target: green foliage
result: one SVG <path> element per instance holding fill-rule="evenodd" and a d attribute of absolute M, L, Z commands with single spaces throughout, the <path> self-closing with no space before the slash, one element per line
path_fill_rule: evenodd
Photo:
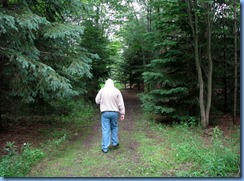
<path fill-rule="evenodd" d="M 31 113 L 26 112 L 30 117 L 28 121 L 35 121 L 35 123 L 41 123 L 43 124 L 41 128 L 36 131 L 43 136 L 45 141 L 41 142 L 39 148 L 33 148 L 30 144 L 26 143 L 23 145 L 20 152 L 15 143 L 16 142 L 7 142 L 3 152 L 7 154 L 0 158 L 0 176 L 5 177 L 25 177 L 33 167 L 36 164 L 43 158 L 47 155 L 55 155 L 60 154 L 60 149 L 67 148 L 67 144 L 71 144 L 68 142 L 72 137 L 72 139 L 78 135 L 83 134 L 83 130 L 93 123 L 95 111 L 94 107 L 89 103 L 81 99 L 74 100 L 68 99 L 63 99 L 59 100 L 52 100 L 49 105 L 46 105 L 49 112 L 42 115 L 36 116 L 42 112 L 35 109 L 44 109 L 45 104 L 40 107 L 35 107 L 35 105 L 31 105 L 33 108 L 33 112 L 29 109 L 28 109 Z M 30 113 L 35 117 L 31 119 Z M 28 117 L 25 117 L 26 122 Z"/>
<path fill-rule="evenodd" d="M 170 126 L 155 124 L 151 122 L 144 123 L 144 125 L 151 124 L 144 127 L 149 127 L 156 132 L 154 134 L 158 133 L 160 135 L 154 136 L 164 138 L 162 142 L 158 142 L 156 147 L 152 148 L 155 144 L 151 145 L 152 139 L 151 137 L 146 138 L 148 139 L 140 149 L 148 150 L 148 155 L 145 155 L 145 159 L 148 159 L 148 168 L 155 168 L 154 173 L 158 173 L 163 167 L 162 176 L 185 177 L 233 177 L 237 176 L 240 166 L 240 144 L 239 140 L 240 136 L 240 129 L 233 127 L 234 133 L 227 139 L 223 136 L 223 132 L 217 127 L 213 128 L 211 137 L 204 137 L 204 130 L 199 127 L 194 127 L 194 130 L 186 124 L 174 124 Z M 151 163 L 150 159 L 158 160 Z"/>
<path fill-rule="evenodd" d="M 74 40 L 78 40 L 82 37 L 79 35 L 84 33 L 84 28 L 83 26 L 79 26 L 70 24 L 68 24 L 52 23 L 47 26 L 43 32 L 44 39 L 45 38 L 49 38 L 56 39 L 58 38 L 62 40 L 63 38 L 63 41 L 65 37 L 74 38 Z"/>
<path fill-rule="evenodd" d="M 7 31 L 12 30 L 12 29 L 17 30 L 16 25 L 15 27 L 15 22 L 14 17 L 4 14 L 1 11 L 0 14 L 0 34 L 6 33 Z"/>
<path fill-rule="evenodd" d="M 119 34 L 123 41 L 122 62 L 118 63 L 119 70 L 122 71 L 119 75 L 122 82 L 130 82 L 130 85 L 144 83 L 144 87 L 145 93 L 141 96 L 143 107 L 150 112 L 161 113 L 173 119 L 176 119 L 184 122 L 192 118 L 197 121 L 199 120 L 199 110 L 198 91 L 197 74 L 195 66 L 193 40 L 193 36 L 188 20 L 188 15 L 186 9 L 186 2 L 177 0 L 167 1 L 159 0 L 157 1 L 137 2 L 141 5 L 139 14 L 129 1 L 126 2 L 129 6 L 127 11 L 131 13 L 127 17 L 127 22 L 123 25 Z M 233 28 L 233 4 L 229 1 L 224 2 L 212 1 L 195 1 L 196 8 L 191 11 L 195 11 L 199 19 L 198 34 L 199 32 L 199 54 L 202 64 L 204 82 L 207 82 L 207 62 L 206 51 L 207 53 L 206 24 L 206 10 L 207 4 L 211 4 L 211 8 L 210 13 L 214 20 L 211 25 L 211 39 L 212 47 L 211 51 L 213 62 L 213 93 L 212 110 L 215 111 L 219 110 L 230 111 L 233 104 L 232 96 L 233 94 L 233 50 Z M 237 24 L 239 28 L 239 18 Z M 177 90 L 178 94 L 174 91 Z"/>
<path fill-rule="evenodd" d="M 4 147 L 4 151 L 10 156 L 16 155 L 17 153 L 16 154 L 16 149 L 15 142 L 6 142 L 6 146 Z"/>
<path fill-rule="evenodd" d="M 68 10 L 73 7 L 71 0 L 65 3 L 61 0 L 53 2 L 39 2 L 18 3 L 18 9 L 10 8 L 15 5 L 9 1 L 9 8 L 1 8 L 0 18 L 1 26 L 0 34 L 1 38 L 0 45 L 0 51 L 1 59 L 8 60 L 8 64 L 2 65 L 6 71 L 4 76 L 12 74 L 12 77 L 8 77 L 10 83 L 11 81 L 12 95 L 22 97 L 24 101 L 30 102 L 39 99 L 47 100 L 73 96 L 86 92 L 81 83 L 79 87 L 74 86 L 76 82 L 85 77 L 91 78 L 91 62 L 95 59 L 100 58 L 95 54 L 89 53 L 85 48 L 80 46 L 81 37 L 84 32 L 84 26 L 79 25 L 78 23 L 70 22 L 68 17 L 72 15 L 75 17 L 76 13 L 70 14 L 66 14 L 73 12 Z M 57 15 L 57 17 L 51 17 L 49 10 L 52 9 L 52 13 Z M 75 1 L 77 7 L 83 5 L 81 2 Z M 50 5 L 46 10 L 41 5 L 47 6 Z M 1 76 L 5 73 L 1 72 Z"/>
<path fill-rule="evenodd" d="M 30 170 L 32 166 L 33 166 L 45 156 L 45 154 L 40 150 L 32 147 L 30 144 L 26 143 L 23 145 L 21 154 L 17 153 L 15 149 L 16 149 L 15 144 L 14 142 L 8 142 L 3 150 L 7 151 L 7 155 L 3 156 L 0 160 L 0 176 L 3 177 L 21 177 L 26 176 L 26 175 Z"/>
<path fill-rule="evenodd" d="M 87 93 L 86 96 L 88 99 L 93 100 L 99 88 L 99 84 L 109 77 L 111 69 L 111 65 L 113 64 L 113 59 L 112 61 L 111 56 L 115 53 L 113 49 L 111 48 L 112 44 L 109 40 L 104 34 L 103 26 L 105 26 L 105 22 L 101 24 L 94 24 L 89 18 L 82 23 L 86 28 L 83 36 L 82 37 L 82 41 L 80 44 L 81 46 L 86 48 L 87 49 L 91 52 L 97 55 L 96 59 L 97 60 L 90 63 L 92 68 L 90 72 L 91 72 L 92 76 L 89 80 L 85 78 L 85 84 Z"/>
<path fill-rule="evenodd" d="M 122 140 L 123 144 L 119 149 L 111 149 L 108 155 L 104 155 L 98 147 L 100 140 L 100 136 L 89 137 L 94 134 L 94 124 L 97 125 L 88 115 L 92 108 L 82 102 L 71 102 L 68 106 L 75 108 L 73 113 L 66 116 L 54 123 L 50 129 L 45 130 L 44 135 L 49 134 L 51 139 L 43 144 L 42 146 L 49 158 L 33 169 L 28 176 L 32 177 L 56 177 L 71 176 L 84 177 L 88 176 L 101 177 L 105 176 L 122 177 L 202 177 L 206 178 L 213 177 L 233 177 L 237 176 L 240 165 L 240 127 L 230 127 L 230 130 L 235 130 L 231 136 L 227 139 L 223 136 L 223 132 L 217 127 L 213 129 L 213 136 L 209 137 L 203 137 L 203 130 L 199 127 L 190 127 L 186 124 L 174 124 L 170 126 L 156 124 L 148 121 L 150 114 L 146 117 L 138 112 L 138 114 L 133 114 L 136 125 L 131 127 L 133 131 L 130 129 L 122 128 L 123 134 Z M 86 142 L 89 140 L 88 146 L 81 146 L 81 142 Z M 101 165 L 106 165 L 105 169 L 101 169 Z M 65 103 L 65 99 L 59 106 Z M 220 171 L 215 169 L 220 167 Z M 82 119 L 79 117 L 85 115 Z M 64 129 L 60 129 L 61 125 Z M 95 135 L 99 135 L 98 131 Z M 77 105 L 77 110 L 74 106 Z M 211 172 L 210 168 L 213 168 Z"/>
<path fill-rule="evenodd" d="M 189 170 L 179 171 L 175 176 L 184 177 L 204 177 L 208 176 L 215 177 L 227 177 L 231 174 L 237 173 L 239 168 L 240 158 L 236 151 L 239 151 L 234 149 L 229 146 L 228 147 L 223 144 L 223 138 L 221 132 L 217 127 L 213 129 L 212 144 L 209 146 L 205 146 L 202 139 L 198 138 L 194 138 L 191 132 L 187 129 L 183 131 L 185 128 L 181 126 L 180 130 L 187 139 L 181 139 L 181 143 L 172 143 L 172 149 L 174 150 L 175 156 L 177 163 L 185 164 L 190 163 L 191 166 Z"/>
<path fill-rule="evenodd" d="M 142 74 L 146 69 L 146 65 L 150 60 L 153 56 L 153 43 L 150 38 L 150 34 L 148 30 L 150 29 L 149 25 L 144 18 L 140 19 L 137 18 L 137 14 L 132 8 L 131 10 L 129 5 L 128 10 L 130 13 L 127 18 L 129 19 L 122 27 L 119 35 L 122 39 L 123 46 L 122 50 L 122 62 L 118 65 L 123 73 L 120 78 L 124 83 L 129 82 L 131 88 L 133 84 L 138 86 L 139 89 L 142 83 L 143 84 Z M 143 10 L 141 10 L 140 14 L 147 13 Z"/>
<path fill-rule="evenodd" d="M 172 47 L 172 49 L 165 53 L 166 58 L 152 60 L 148 67 L 150 67 L 150 71 L 144 72 L 143 75 L 145 82 L 151 85 L 151 90 L 141 95 L 141 99 L 143 106 L 144 110 L 149 112 L 153 112 L 157 114 L 166 115 L 173 120 L 178 119 L 176 120 L 185 121 L 192 116 L 194 117 L 195 108 L 194 103 L 196 106 L 196 102 L 194 102 L 194 94 L 192 95 L 194 91 L 194 85 L 190 79 L 191 73 L 188 68 L 184 65 L 185 61 L 181 60 L 182 56 L 182 50 L 177 50 L 178 47 Z"/>
<path fill-rule="evenodd" d="M 79 124 L 84 124 L 82 120 L 87 120 L 88 122 L 91 121 L 92 118 L 95 112 L 94 107 L 90 105 L 92 104 L 88 102 L 86 102 L 83 100 L 71 101 L 63 100 L 62 102 L 61 100 L 59 104 L 56 104 L 55 102 L 55 107 L 59 107 L 62 109 L 70 110 L 63 119 L 64 122 L 71 122 Z"/>
<path fill-rule="evenodd" d="M 192 55 L 191 54 L 191 45 L 187 45 L 188 37 L 186 30 L 182 23 L 186 21 L 184 11 L 184 3 L 176 1 L 156 1 L 151 6 L 157 10 L 153 15 L 154 16 L 153 23 L 154 36 L 150 37 L 154 44 L 155 58 L 151 60 L 147 67 L 147 71 L 144 71 L 143 76 L 145 83 L 149 85 L 149 90 L 142 94 L 141 98 L 143 106 L 146 111 L 152 112 L 166 116 L 173 121 L 177 120 L 182 122 L 186 122 L 192 118 L 197 121 L 197 112 L 196 90 L 197 90 L 196 83 L 196 79 L 194 75 L 195 71 L 195 67 Z"/>
<path fill-rule="evenodd" d="M 53 135 L 54 137 L 58 137 L 59 138 L 55 138 L 51 140 L 48 140 L 47 144 L 46 142 L 47 146 L 48 144 L 49 150 L 50 151 L 56 148 L 62 143 L 65 141 L 66 141 L 66 134 L 64 134 L 60 133 L 60 131 L 56 131 Z M 62 136 L 59 135 L 61 134 L 62 135 Z M 47 149 L 46 147 L 45 149 Z"/>

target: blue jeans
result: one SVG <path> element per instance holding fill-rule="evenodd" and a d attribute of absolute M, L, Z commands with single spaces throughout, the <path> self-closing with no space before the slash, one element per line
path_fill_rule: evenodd
<path fill-rule="evenodd" d="M 119 113 L 117 112 L 111 112 L 107 111 L 109 112 L 104 112 L 101 114 L 101 118 L 102 136 L 102 150 L 106 152 L 108 151 L 110 144 L 111 138 L 112 140 L 112 144 L 113 146 L 117 145 L 119 141 L 118 140 L 118 121 Z"/>

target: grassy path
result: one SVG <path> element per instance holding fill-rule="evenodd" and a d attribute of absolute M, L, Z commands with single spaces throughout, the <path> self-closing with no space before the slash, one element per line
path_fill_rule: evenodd
<path fill-rule="evenodd" d="M 70 142 L 65 149 L 58 154 L 48 157 L 40 163 L 32 170 L 28 176 L 33 177 L 117 177 L 140 176 L 140 167 L 143 163 L 140 157 L 139 148 L 139 144 L 137 140 L 139 130 L 137 124 L 141 117 L 140 113 L 141 113 L 139 102 L 136 96 L 136 92 L 130 91 L 122 91 L 126 108 L 126 116 L 125 120 L 119 122 L 119 131 L 120 147 L 117 149 L 111 149 L 107 154 L 101 153 L 101 136 L 100 119 L 99 114 L 94 120 L 95 124 L 89 127 L 80 134 L 84 135 L 80 139 Z"/>
<path fill-rule="evenodd" d="M 126 109 L 126 115 L 125 120 L 119 122 L 119 133 L 120 147 L 117 149 L 110 149 L 108 153 L 104 154 L 101 150 L 101 137 L 100 116 L 98 115 L 93 119 L 94 123 L 86 127 L 74 138 L 67 143 L 52 152 L 41 162 L 31 170 L 28 177 L 190 177 L 233 176 L 235 177 L 240 175 L 240 128 L 235 126 L 229 127 L 232 133 L 227 135 L 223 135 L 218 127 L 209 129 L 214 136 L 206 135 L 204 130 L 199 127 L 192 128 L 181 124 L 172 126 L 158 125 L 146 121 L 142 113 L 136 91 L 123 90 L 122 93 L 124 98 Z"/>

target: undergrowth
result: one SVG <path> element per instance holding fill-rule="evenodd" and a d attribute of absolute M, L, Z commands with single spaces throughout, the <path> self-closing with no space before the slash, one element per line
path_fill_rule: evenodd
<path fill-rule="evenodd" d="M 240 177 L 240 129 L 236 127 L 231 137 L 225 138 L 222 131 L 217 127 L 214 128 L 212 132 L 212 136 L 208 138 L 204 137 L 204 130 L 199 127 L 190 127 L 185 124 L 164 125 L 146 121 L 145 125 L 150 125 L 150 129 L 154 131 L 163 139 L 157 143 L 152 143 L 152 140 L 147 138 L 140 138 L 141 145 L 140 149 L 142 153 L 145 163 L 144 170 L 142 175 L 146 176 L 148 175 L 152 176 L 171 177 Z"/>
<path fill-rule="evenodd" d="M 0 176 L 3 177 L 24 177 L 30 170 L 33 165 L 34 165 L 43 158 L 45 157 L 45 153 L 40 150 L 41 149 L 34 148 L 29 144 L 27 143 L 23 145 L 21 154 L 17 153 L 16 150 L 15 143 L 13 142 L 7 142 L 7 143 L 4 149 L 7 153 L 7 155 L 3 156 L 0 160 Z"/>
<path fill-rule="evenodd" d="M 133 131 L 123 130 L 121 141 L 121 148 L 112 151 L 105 155 L 101 151 L 99 146 L 100 142 L 100 138 L 96 138 L 95 142 L 91 144 L 89 148 L 83 147 L 80 142 L 81 136 L 85 139 L 87 134 L 92 134 L 92 130 L 87 128 L 94 123 L 95 109 L 91 106 L 82 101 L 74 101 L 72 102 L 63 100 L 60 105 L 56 104 L 56 111 L 61 115 L 53 115 L 47 122 L 53 125 L 52 126 L 38 131 L 46 136 L 46 141 L 41 144 L 40 148 L 34 148 L 28 143 L 23 146 L 21 154 L 16 152 L 14 143 L 8 142 L 5 148 L 7 155 L 1 158 L 0 167 L 0 176 L 5 177 L 22 177 L 27 176 L 31 168 L 42 159 L 48 155 L 50 161 L 47 169 L 43 172 L 45 176 L 64 175 L 64 171 L 69 175 L 105 176 L 138 177 L 240 177 L 240 127 L 233 127 L 232 135 L 225 137 L 221 129 L 217 127 L 213 128 L 211 136 L 204 136 L 204 130 L 196 125 L 182 124 L 164 125 L 166 124 L 157 124 L 144 115 L 135 117 L 136 127 Z M 71 137 L 74 141 L 74 137 L 78 137 L 77 141 L 70 142 Z M 132 146 L 133 142 L 137 146 Z M 57 164 L 62 165 L 57 168 Z M 40 174 L 39 169 L 36 174 Z"/>
<path fill-rule="evenodd" d="M 91 105 L 81 100 L 63 100 L 51 103 L 52 110 L 56 110 L 53 113 L 39 118 L 40 120 L 34 120 L 29 119 L 28 121 L 39 121 L 46 125 L 38 130 L 37 131 L 44 136 L 46 141 L 40 144 L 39 148 L 32 147 L 30 143 L 26 143 L 22 146 L 21 151 L 17 151 L 17 146 L 16 148 L 15 142 L 7 142 L 4 148 L 5 155 L 0 159 L 0 177 L 25 177 L 29 172 L 33 166 L 48 155 L 57 154 L 59 149 L 63 147 L 68 140 L 78 134 L 81 129 L 91 124 L 95 113 L 94 109 Z M 42 109 L 47 110 L 47 107 Z"/>

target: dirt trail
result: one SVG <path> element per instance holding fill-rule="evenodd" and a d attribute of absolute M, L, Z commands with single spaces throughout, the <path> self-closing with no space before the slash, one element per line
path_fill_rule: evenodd
<path fill-rule="evenodd" d="M 137 96 L 138 92 L 137 92 L 133 90 L 123 90 L 122 93 L 124 100 L 126 113 L 125 118 L 125 120 L 119 122 L 120 128 L 119 128 L 120 130 L 119 131 L 121 139 L 123 138 L 123 133 L 128 132 L 132 132 L 135 131 L 136 127 L 135 129 L 136 120 L 140 114 L 141 111 L 138 97 Z M 130 133 L 126 133 L 128 134 Z"/>
<path fill-rule="evenodd" d="M 141 111 L 140 106 L 139 100 L 137 96 L 138 92 L 134 90 L 125 89 L 121 91 L 122 93 L 125 105 L 125 112 L 126 110 L 125 118 L 123 121 L 119 121 L 119 137 L 120 147 L 124 147 L 123 151 L 127 150 L 128 151 L 133 150 L 131 151 L 136 150 L 138 143 L 133 139 L 132 134 L 135 132 L 136 128 L 136 120 L 140 114 Z M 98 115 L 95 119 L 96 123 L 92 128 L 92 133 L 94 134 L 90 134 L 87 138 L 84 143 L 84 148 L 85 148 L 89 149 L 93 144 L 98 145 L 100 150 L 101 140 L 101 132 L 100 115 Z M 132 155 L 131 153 L 131 160 L 135 160 L 137 156 L 133 153 Z M 121 149 L 116 151 L 119 153 L 123 150 Z"/>
<path fill-rule="evenodd" d="M 131 132 L 135 131 L 135 120 L 138 116 L 139 115 L 141 110 L 140 107 L 139 100 L 137 96 L 138 92 L 134 90 L 125 89 L 121 91 L 122 93 L 125 105 L 125 112 L 126 110 L 125 120 L 121 121 L 119 121 L 119 140 L 123 142 L 124 139 L 123 136 L 124 135 L 130 134 Z M 96 123 L 92 128 L 92 132 L 93 134 L 88 135 L 88 136 L 84 143 L 84 147 L 89 148 L 97 139 L 97 137 L 101 138 L 101 132 L 100 115 L 97 115 L 94 121 L 96 121 Z M 131 143 L 131 147 L 135 146 L 135 143 Z M 120 143 L 121 147 L 123 143 Z"/>
<path fill-rule="evenodd" d="M 139 100 L 137 96 L 138 92 L 131 90 L 122 90 L 125 106 L 126 113 L 125 120 L 119 122 L 119 137 L 120 147 L 117 149 L 110 149 L 108 153 L 104 154 L 101 150 L 101 131 L 100 114 L 96 115 L 91 121 L 95 121 L 93 123 L 83 128 L 79 133 L 75 133 L 74 137 L 66 143 L 57 147 L 57 150 L 53 149 L 51 153 L 31 170 L 27 177 L 110 177 L 134 177 L 151 176 L 155 177 L 168 176 L 174 176 L 179 169 L 183 169 L 181 165 L 175 165 L 171 158 L 173 158 L 170 151 L 171 149 L 171 143 L 166 141 L 167 139 L 160 133 L 150 129 L 143 119 L 142 111 Z M 96 107 L 99 111 L 99 106 Z M 208 137 L 209 140 L 212 137 Z"/>
<path fill-rule="evenodd" d="M 124 100 L 126 113 L 125 120 L 119 122 L 119 137 L 120 147 L 117 149 L 110 149 L 108 153 L 104 154 L 101 150 L 101 132 L 100 115 L 97 115 L 94 119 L 95 123 L 90 128 L 86 129 L 81 133 L 83 137 L 70 141 L 70 145 L 69 149 L 63 151 L 64 153 L 60 156 L 56 157 L 46 158 L 33 169 L 27 177 L 114 177 L 127 176 L 128 172 L 128 167 L 135 168 L 140 160 L 138 149 L 139 144 L 134 137 L 137 128 L 136 124 L 141 112 L 139 100 L 137 97 L 137 92 L 134 90 L 121 90 Z"/>

